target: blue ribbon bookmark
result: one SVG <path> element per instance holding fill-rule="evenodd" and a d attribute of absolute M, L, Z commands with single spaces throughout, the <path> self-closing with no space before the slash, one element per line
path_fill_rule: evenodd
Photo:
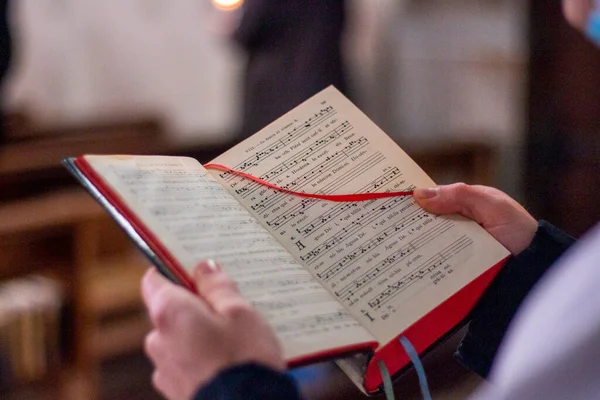
<path fill-rule="evenodd" d="M 383 360 L 379 359 L 377 362 L 382 378 L 385 396 L 386 396 L 386 400 L 395 400 L 395 396 L 393 390 L 393 386 L 391 378 L 388 370 Z"/>
<path fill-rule="evenodd" d="M 421 362 L 418 354 L 412 344 L 406 337 L 403 336 L 399 339 L 401 344 L 411 360 L 415 368 L 417 373 L 422 394 L 424 400 L 432 400 L 424 368 Z"/>
<path fill-rule="evenodd" d="M 400 343 L 409 357 L 416 370 L 422 395 L 424 400 L 432 400 L 424 368 L 420 360 L 419 356 L 411 342 L 405 337 L 403 336 L 398 339 Z M 388 370 L 383 360 L 376 360 L 381 373 L 385 395 L 387 400 L 395 400 L 392 381 Z"/>

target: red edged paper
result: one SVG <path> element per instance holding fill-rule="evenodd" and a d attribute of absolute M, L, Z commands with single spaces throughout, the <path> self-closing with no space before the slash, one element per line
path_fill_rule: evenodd
<path fill-rule="evenodd" d="M 107 185 L 103 180 L 93 169 L 84 157 L 78 157 L 75 161 L 76 165 L 81 171 L 90 181 L 131 224 L 135 230 L 140 236 L 165 264 L 181 284 L 193 292 L 197 293 L 193 279 L 171 254 L 163 244 L 127 206 L 121 199 L 114 190 Z"/>

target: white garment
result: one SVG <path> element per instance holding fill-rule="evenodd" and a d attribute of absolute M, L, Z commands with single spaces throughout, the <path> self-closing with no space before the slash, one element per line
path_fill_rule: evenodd
<path fill-rule="evenodd" d="M 528 296 L 510 328 L 500 349 L 489 378 L 489 384 L 479 390 L 472 400 L 579 400 L 600 399 L 600 224 L 573 247 L 543 279 Z"/>

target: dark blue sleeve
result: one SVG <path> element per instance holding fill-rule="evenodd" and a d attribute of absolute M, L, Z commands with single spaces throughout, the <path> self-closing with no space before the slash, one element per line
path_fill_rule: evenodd
<path fill-rule="evenodd" d="M 219 375 L 206 385 L 200 388 L 193 399 L 196 400 L 278 400 L 282 399 L 291 400 L 302 400 L 299 392 L 292 378 L 285 374 L 257 364 L 245 364 L 222 371 Z"/>
<path fill-rule="evenodd" d="M 574 238 L 561 231 L 545 221 L 540 221 L 535 235 L 530 246 L 525 250 L 511 259 L 494 280 L 470 315 L 470 321 L 467 332 L 456 352 L 455 357 L 460 363 L 483 377 L 487 377 L 498 348 L 515 313 L 526 296 L 543 275 L 562 254 L 575 242 Z"/>

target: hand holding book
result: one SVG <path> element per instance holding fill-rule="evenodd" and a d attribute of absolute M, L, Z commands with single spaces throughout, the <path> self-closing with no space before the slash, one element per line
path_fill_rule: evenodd
<path fill-rule="evenodd" d="M 285 370 L 285 363 L 275 334 L 251 305 L 239 292 L 234 281 L 225 274 L 217 264 L 210 260 L 199 264 L 194 273 L 198 291 L 197 296 L 165 279 L 153 268 L 148 270 L 142 281 L 142 293 L 153 327 L 145 341 L 145 350 L 155 367 L 153 384 L 167 399 L 190 399 L 200 386 L 204 385 L 221 371 L 235 365 L 254 362 L 279 371 Z"/>
<path fill-rule="evenodd" d="M 200 264 L 194 274 L 198 289 L 197 297 L 162 278 L 153 270 L 149 270 L 142 283 L 142 293 L 155 329 L 147 336 L 145 350 L 155 366 L 154 385 L 167 399 L 191 398 L 198 388 L 207 383 L 223 370 L 248 363 L 257 363 L 281 372 L 285 366 L 279 344 L 274 333 L 238 291 L 234 283 L 219 267 L 215 268 L 211 261 Z M 445 213 L 458 212 L 470 218 L 486 218 L 481 222 L 486 229 L 515 254 L 530 244 L 537 222 L 515 201 L 497 189 L 481 186 L 469 186 L 462 183 L 432 188 L 419 188 L 415 190 L 415 200 L 430 212 Z M 516 235 L 503 234 L 511 232 Z"/>
<path fill-rule="evenodd" d="M 284 358 L 290 366 L 361 352 L 369 354 L 357 363 L 345 363 L 343 370 L 368 392 L 377 391 L 382 381 L 376 362 L 383 361 L 394 375 L 410 363 L 397 338 L 405 335 L 422 353 L 462 322 L 510 253 L 478 224 L 458 215 L 440 216 L 427 212 L 406 195 L 389 197 L 393 192 L 405 194 L 417 187 L 434 187 L 433 181 L 384 133 L 334 88 L 328 88 L 212 162 L 256 177 L 288 191 L 325 195 L 350 195 L 350 201 L 338 202 L 296 196 L 226 171 L 206 169 L 195 160 L 186 157 L 87 155 L 65 162 L 82 183 L 115 218 L 165 275 L 193 290 L 192 269 L 203 259 L 216 259 L 237 284 L 245 297 L 251 302 L 274 329 L 282 345 Z M 352 199 L 378 193 L 386 195 L 379 199 Z"/>
<path fill-rule="evenodd" d="M 478 223 L 514 255 L 518 254 L 529 246 L 537 229 L 537 222 L 518 202 L 499 190 L 491 187 L 476 185 L 467 185 L 462 182 L 434 188 L 419 188 L 415 190 L 415 199 L 418 204 L 429 212 L 436 214 L 444 214 L 457 213 Z"/>

